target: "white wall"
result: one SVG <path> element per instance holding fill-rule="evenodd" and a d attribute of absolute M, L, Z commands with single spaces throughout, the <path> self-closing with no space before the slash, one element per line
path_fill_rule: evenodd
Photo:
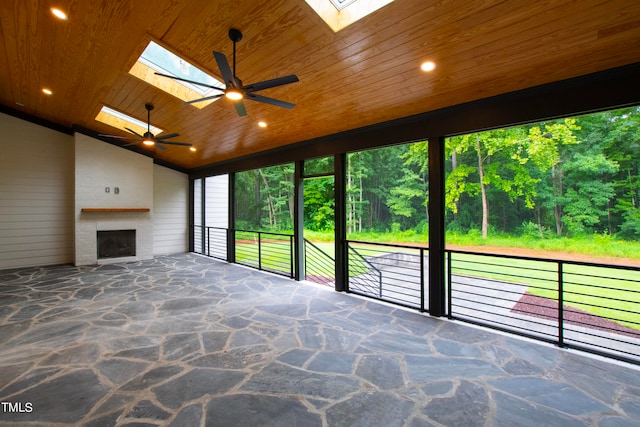
<path fill-rule="evenodd" d="M 153 170 L 154 177 L 153 204 L 153 255 L 160 255 L 184 252 L 188 250 L 188 175 L 158 165 L 154 165 Z"/>
<path fill-rule="evenodd" d="M 73 137 L 17 118 L 0 113 L 0 269 L 69 263 L 73 261 L 74 253 L 73 247 L 74 151 Z"/>
<path fill-rule="evenodd" d="M 225 259 L 227 258 L 226 237 L 227 239 L 226 230 L 228 227 L 228 214 L 229 210 L 228 201 L 228 196 L 229 176 L 227 174 L 205 178 L 205 225 L 208 227 L 216 227 L 207 230 L 208 235 L 205 244 L 205 248 L 208 255 Z M 206 247 L 208 243 L 209 247 Z"/>

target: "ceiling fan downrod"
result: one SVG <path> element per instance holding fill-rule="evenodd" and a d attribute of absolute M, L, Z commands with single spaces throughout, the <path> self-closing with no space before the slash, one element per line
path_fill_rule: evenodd
<path fill-rule="evenodd" d="M 237 79 L 236 74 L 236 43 L 240 41 L 241 40 L 243 35 L 242 34 L 240 30 L 233 28 L 231 28 L 228 33 L 230 38 L 233 43 L 233 75 L 234 79 Z"/>

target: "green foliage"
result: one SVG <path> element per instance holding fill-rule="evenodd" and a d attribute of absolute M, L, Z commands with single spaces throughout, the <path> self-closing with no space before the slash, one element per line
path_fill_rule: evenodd
<path fill-rule="evenodd" d="M 634 107 L 589 115 L 453 137 L 446 141 L 445 207 L 447 239 L 464 236 L 468 242 L 483 244 L 482 233 L 487 232 L 486 241 L 503 236 L 519 236 L 519 240 L 541 242 L 542 246 L 560 248 L 557 237 L 585 238 L 607 235 L 620 239 L 640 241 L 640 108 Z M 429 227 L 428 141 L 412 143 L 347 154 L 347 223 L 349 236 L 385 232 L 397 237 L 425 243 Z M 293 164 L 285 164 L 236 174 L 236 227 L 277 230 L 292 228 Z M 329 232 L 335 225 L 333 177 L 305 179 L 304 221 L 306 229 Z M 304 162 L 308 173 L 320 173 L 332 170 L 332 156 Z M 602 243 L 609 247 L 617 241 Z"/>

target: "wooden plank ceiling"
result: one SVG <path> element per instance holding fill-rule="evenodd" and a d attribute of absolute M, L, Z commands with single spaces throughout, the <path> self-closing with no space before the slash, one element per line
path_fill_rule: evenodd
<path fill-rule="evenodd" d="M 194 168 L 314 138 L 521 89 L 633 63 L 640 62 L 640 0 L 397 0 L 335 34 L 303 0 L 156 0 L 150 1 L 88 0 L 3 0 L 0 4 L 0 104 L 64 126 L 78 125 L 101 133 L 126 134 L 94 120 L 103 104 L 146 121 L 145 103 L 155 104 L 151 124 L 181 135 L 179 140 L 193 143 L 197 152 L 173 146 L 155 156 L 184 168 Z M 227 31 L 234 26 L 245 34 L 237 47 L 237 74 L 246 84 L 295 73 L 301 82 L 267 90 L 261 94 L 298 104 L 291 110 L 245 100 L 248 116 L 239 118 L 229 100 L 221 99 L 200 111 L 127 73 L 151 39 L 213 75 L 220 75 L 211 51 L 220 51 L 232 58 L 232 44 Z M 68 21 L 56 20 L 49 11 L 52 5 L 69 12 Z M 418 68 L 424 60 L 433 60 L 438 68 L 429 74 Z M 47 86 L 55 93 L 47 97 L 40 90 Z M 256 126 L 260 119 L 268 123 L 265 129 Z"/>

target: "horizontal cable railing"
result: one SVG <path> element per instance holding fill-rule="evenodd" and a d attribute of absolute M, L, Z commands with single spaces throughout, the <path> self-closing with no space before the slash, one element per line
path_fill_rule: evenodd
<path fill-rule="evenodd" d="M 201 226 L 197 225 L 192 228 L 194 228 L 194 252 L 204 255 L 225 260 L 227 259 L 227 244 L 226 242 L 228 229 L 220 227 Z"/>
<path fill-rule="evenodd" d="M 558 260 L 501 255 L 449 250 L 447 254 L 448 312 L 450 317 L 473 322 L 567 346 L 636 362 L 640 359 L 640 268 Z"/>
<path fill-rule="evenodd" d="M 427 268 L 428 248 L 404 245 L 356 241 L 347 241 L 348 289 L 352 292 L 417 309 L 426 310 L 425 285 L 427 278 Z"/>
<path fill-rule="evenodd" d="M 305 260 L 304 264 L 305 272 L 305 280 L 321 284 L 330 284 L 335 282 L 335 261 L 333 257 L 316 245 L 305 238 L 304 240 L 305 248 Z"/>
<path fill-rule="evenodd" d="M 205 241 L 206 253 L 209 256 L 226 260 L 227 258 L 227 234 L 228 230 L 226 228 L 216 227 L 206 227 Z"/>
<path fill-rule="evenodd" d="M 194 225 L 192 226 L 193 230 L 193 234 L 194 246 L 193 251 L 196 253 L 201 254 L 205 254 L 203 246 L 203 227 L 200 225 Z"/>
<path fill-rule="evenodd" d="M 236 251 L 235 255 L 236 263 L 241 264 L 282 275 L 289 277 L 294 277 L 293 248 L 293 234 L 276 233 L 260 231 L 240 230 L 234 230 L 235 234 L 235 245 Z"/>

